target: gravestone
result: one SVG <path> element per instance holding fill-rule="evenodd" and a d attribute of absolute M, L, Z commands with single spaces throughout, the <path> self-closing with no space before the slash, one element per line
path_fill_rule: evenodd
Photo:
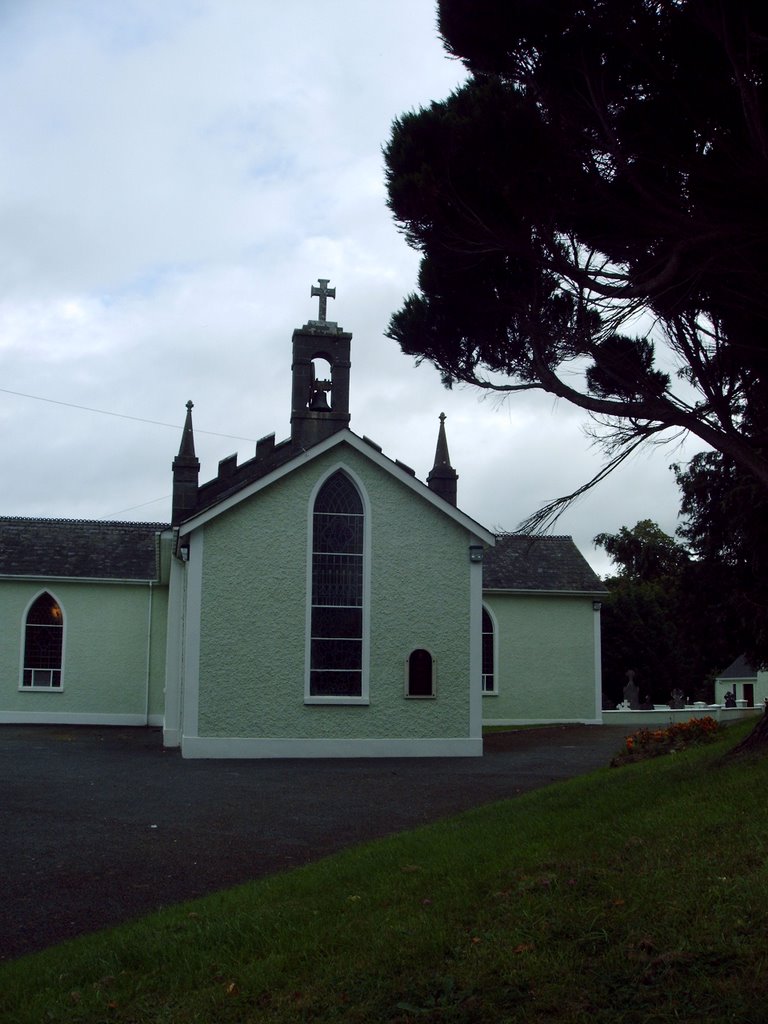
<path fill-rule="evenodd" d="M 639 690 L 635 682 L 635 671 L 631 669 L 626 672 L 628 681 L 623 690 L 623 694 L 631 709 L 636 710 L 640 709 L 639 694 Z"/>

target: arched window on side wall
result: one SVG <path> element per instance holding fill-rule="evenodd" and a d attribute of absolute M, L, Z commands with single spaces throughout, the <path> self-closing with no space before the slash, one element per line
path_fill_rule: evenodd
<path fill-rule="evenodd" d="M 493 622 L 488 611 L 483 606 L 482 613 L 482 693 L 497 693 L 494 651 L 494 631 Z"/>
<path fill-rule="evenodd" d="M 435 660 L 429 651 L 421 647 L 412 651 L 409 655 L 406 662 L 406 696 L 416 698 L 429 698 L 435 696 Z"/>
<path fill-rule="evenodd" d="M 362 500 L 352 480 L 343 471 L 337 471 L 322 486 L 316 497 L 313 513 L 312 587 L 310 677 L 310 697 L 362 697 L 363 570 L 364 514 Z"/>
<path fill-rule="evenodd" d="M 64 621 L 62 609 L 49 592 L 43 592 L 33 603 L 28 611 L 25 624 L 24 657 L 22 680 L 22 688 L 45 689 L 61 689 Z"/>

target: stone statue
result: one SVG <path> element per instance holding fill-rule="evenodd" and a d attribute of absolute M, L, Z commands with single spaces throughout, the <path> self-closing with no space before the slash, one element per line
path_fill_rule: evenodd
<path fill-rule="evenodd" d="M 623 690 L 623 694 L 631 709 L 638 710 L 640 706 L 639 699 L 639 690 L 635 682 L 635 671 L 631 669 L 626 672 L 628 681 Z"/>

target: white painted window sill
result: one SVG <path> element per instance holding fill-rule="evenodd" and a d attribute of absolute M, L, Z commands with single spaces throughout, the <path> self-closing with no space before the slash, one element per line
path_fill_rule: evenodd
<path fill-rule="evenodd" d="M 305 697 L 304 702 L 305 706 L 335 705 L 354 706 L 369 706 L 369 702 L 368 698 L 343 697 Z"/>

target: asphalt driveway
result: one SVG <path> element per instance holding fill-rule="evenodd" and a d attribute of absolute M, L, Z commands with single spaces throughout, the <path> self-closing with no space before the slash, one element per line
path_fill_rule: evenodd
<path fill-rule="evenodd" d="M 474 806 L 506 798 L 604 766 L 619 747 L 625 730 L 617 727 L 563 726 L 493 735 L 487 739 L 484 758 L 320 760 L 183 760 L 177 751 L 163 750 L 160 730 L 110 728 L 0 725 L 0 862 L 4 879 L 0 904 L 0 959 L 7 959 L 204 894 L 315 860 L 342 848 L 442 818 Z"/>

